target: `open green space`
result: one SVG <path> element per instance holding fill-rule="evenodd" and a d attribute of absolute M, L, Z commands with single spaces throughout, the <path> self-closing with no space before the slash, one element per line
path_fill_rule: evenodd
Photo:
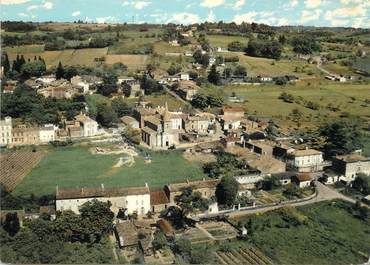
<path fill-rule="evenodd" d="M 229 43 L 236 41 L 238 41 L 246 45 L 246 44 L 248 40 L 246 37 L 238 36 L 219 35 L 209 35 L 209 33 L 206 37 L 206 38 L 212 46 L 218 46 L 223 48 L 227 48 Z"/>
<path fill-rule="evenodd" d="M 251 243 L 261 250 L 265 254 L 280 264 L 359 264 L 367 261 L 370 249 L 370 239 L 369 235 L 370 227 L 369 218 L 365 219 L 358 216 L 358 211 L 353 210 L 353 205 L 347 202 L 341 201 L 330 201 L 297 208 L 288 208 L 251 216 L 245 216 L 241 218 L 231 220 L 235 222 L 249 223 L 250 218 L 252 229 L 248 232 L 249 244 Z"/>
<path fill-rule="evenodd" d="M 323 115 L 330 117 L 338 117 L 341 113 L 346 112 L 352 115 L 367 117 L 370 115 L 370 106 L 364 102 L 370 94 L 370 87 L 366 84 L 343 84 L 320 80 L 304 80 L 291 85 L 281 86 L 274 85 L 248 86 L 229 86 L 224 88 L 224 92 L 228 97 L 234 91 L 238 97 L 242 97 L 246 100 L 244 106 L 249 114 L 255 114 L 261 116 L 266 116 L 279 118 L 283 118 L 289 115 L 293 109 L 297 108 L 306 116 L 312 115 L 313 116 L 319 115 L 321 118 L 325 118 Z M 294 98 L 309 101 L 315 102 L 320 106 L 318 110 L 313 110 L 305 107 L 303 103 L 297 104 L 296 102 L 288 103 L 278 98 L 283 91 L 294 96 Z M 340 108 L 337 112 L 330 111 L 326 108 L 330 104 Z"/>
<path fill-rule="evenodd" d="M 70 147 L 48 148 L 48 153 L 41 161 L 15 189 L 14 193 L 18 195 L 28 195 L 32 193 L 36 195 L 53 194 L 57 185 L 64 188 L 91 187 L 97 186 L 104 182 L 106 187 L 121 187 L 144 186 L 146 182 L 151 187 L 159 187 L 169 183 L 186 181 L 186 179 L 198 179 L 204 177 L 201 165 L 196 163 L 190 163 L 182 157 L 181 151 L 161 152 L 156 152 L 148 151 L 152 159 L 151 163 L 146 164 L 143 156 L 135 157 L 135 164 L 131 167 L 123 165 L 122 167 L 115 168 L 113 167 L 123 155 L 95 155 L 90 153 L 89 146 L 74 146 Z"/>

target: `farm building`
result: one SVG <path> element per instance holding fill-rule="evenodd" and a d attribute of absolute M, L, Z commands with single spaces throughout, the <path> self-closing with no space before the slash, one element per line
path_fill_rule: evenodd
<path fill-rule="evenodd" d="M 370 175 L 370 158 L 362 156 L 363 155 L 357 154 L 350 154 L 348 155 L 344 155 L 335 157 L 333 161 L 333 170 L 338 176 L 340 180 L 344 180 L 345 181 L 350 182 L 354 180 L 357 174 L 362 173 L 368 175 Z"/>
<path fill-rule="evenodd" d="M 313 172 L 322 171 L 323 169 L 324 163 L 323 156 L 322 152 L 312 149 L 306 149 L 304 150 L 295 150 L 292 152 L 288 153 L 287 158 L 287 165 L 295 169 L 299 172 Z"/>

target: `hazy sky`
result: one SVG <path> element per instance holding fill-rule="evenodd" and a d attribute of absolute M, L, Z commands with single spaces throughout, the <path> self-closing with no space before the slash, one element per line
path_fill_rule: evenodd
<path fill-rule="evenodd" d="M 241 23 L 242 21 L 264 23 L 271 25 L 299 25 L 332 26 L 370 27 L 370 0 L 144 0 L 140 1 L 132 0 L 1 0 L 1 20 L 50 21 L 72 21 L 80 19 L 84 21 L 103 23 L 130 22 L 140 23 L 144 22 L 153 23 L 166 23 L 170 22 L 186 24 L 205 21 L 222 21 Z"/>

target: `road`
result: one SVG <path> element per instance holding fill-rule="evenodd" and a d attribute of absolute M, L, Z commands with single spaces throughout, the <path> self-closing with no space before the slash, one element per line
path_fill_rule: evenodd
<path fill-rule="evenodd" d="M 301 206 L 329 200 L 338 199 L 344 200 L 353 203 L 357 202 L 354 199 L 344 195 L 333 189 L 317 181 L 316 183 L 317 189 L 317 196 L 309 200 L 305 201 L 287 204 L 281 205 L 276 205 L 264 208 L 248 209 L 245 210 L 232 212 L 227 214 L 228 216 L 232 217 L 236 217 L 245 215 L 274 210 L 286 206 Z"/>

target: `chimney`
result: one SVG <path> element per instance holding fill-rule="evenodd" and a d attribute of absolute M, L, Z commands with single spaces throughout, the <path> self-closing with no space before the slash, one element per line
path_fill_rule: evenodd
<path fill-rule="evenodd" d="M 104 184 L 102 182 L 101 187 L 102 192 L 106 191 L 105 190 Z"/>
<path fill-rule="evenodd" d="M 145 182 L 145 187 L 148 188 L 149 187 L 147 182 Z"/>
<path fill-rule="evenodd" d="M 60 195 L 59 194 L 59 189 L 57 184 L 56 189 L 56 196 Z"/>
<path fill-rule="evenodd" d="M 81 194 L 85 193 L 84 192 L 84 188 L 81 188 Z"/>
<path fill-rule="evenodd" d="M 205 178 L 203 178 L 203 181 L 205 181 Z"/>
<path fill-rule="evenodd" d="M 189 184 L 189 179 L 186 179 L 187 184 Z"/>
<path fill-rule="evenodd" d="M 307 145 L 305 148 L 307 151 L 309 149 Z"/>

